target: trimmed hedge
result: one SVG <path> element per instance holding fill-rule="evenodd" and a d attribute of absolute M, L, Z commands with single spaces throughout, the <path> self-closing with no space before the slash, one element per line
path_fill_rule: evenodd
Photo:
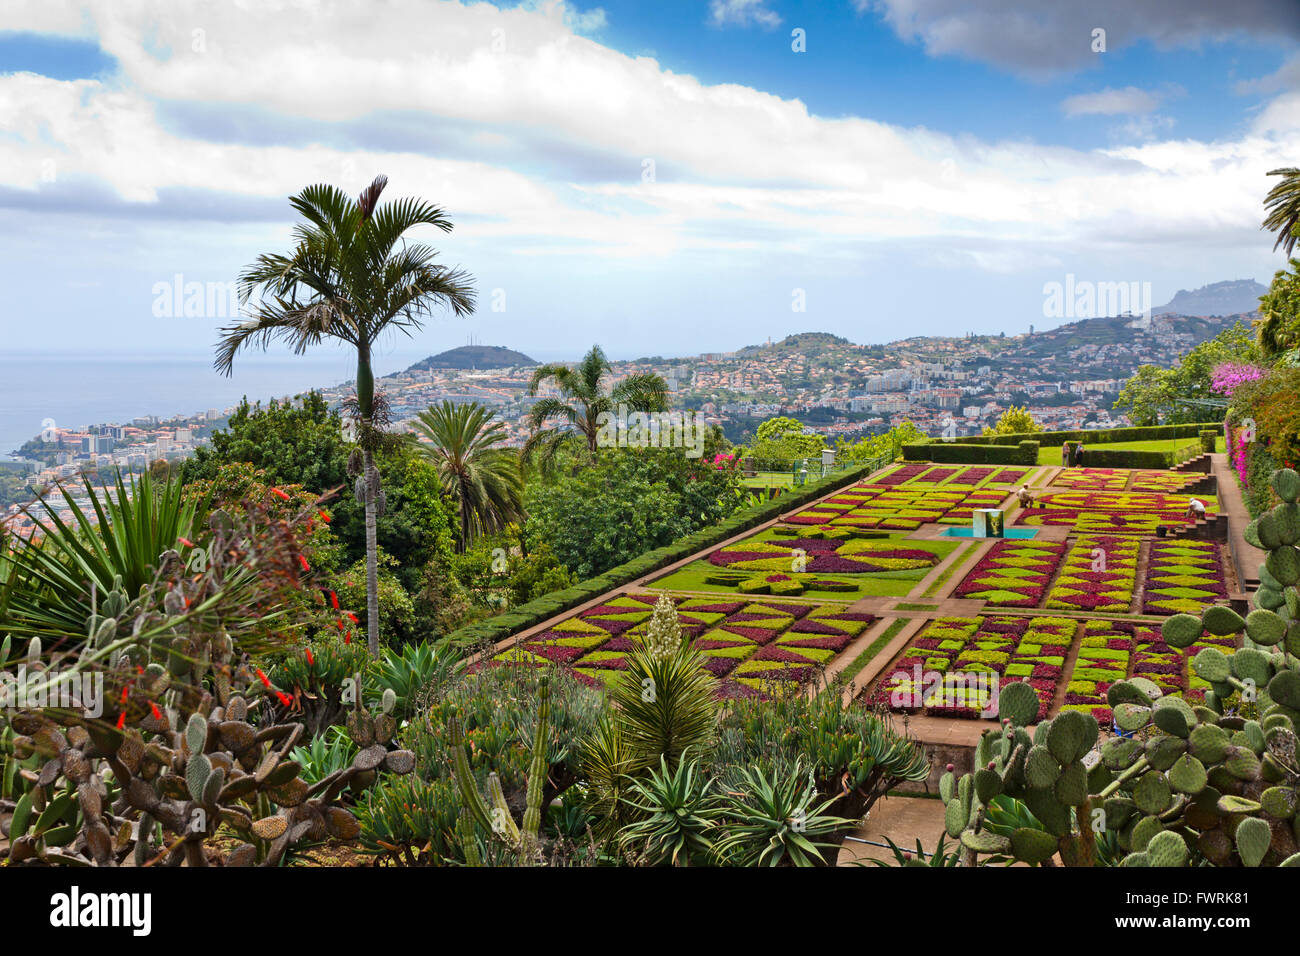
<path fill-rule="evenodd" d="M 1089 444 L 1097 444 L 1182 438 L 1199 438 L 1202 430 L 1213 430 L 1217 437 L 1224 431 L 1220 423 L 1190 423 L 1177 425 L 1137 426 L 1095 430 L 1078 430 L 1012 434 L 992 436 L 968 436 L 961 439 L 963 444 L 987 444 L 1014 445 L 1025 439 L 1036 440 L 1041 444 L 1083 440 L 1085 444 L 1085 455 Z"/>
<path fill-rule="evenodd" d="M 940 463 L 1015 465 L 1037 465 L 1040 444 L 1036 441 L 1026 440 L 1013 447 L 1002 444 L 974 444 L 941 442 L 903 445 L 902 450 L 904 459 L 910 461 L 929 461 Z"/>
<path fill-rule="evenodd" d="M 1199 441 L 1181 446 L 1171 451 L 1127 450 L 1109 450 L 1102 446 L 1089 445 L 1085 440 L 1082 468 L 1121 468 L 1163 470 L 1202 454 L 1202 446 Z"/>
<path fill-rule="evenodd" d="M 1204 453 L 1214 453 L 1217 439 L 1221 433 L 1222 435 L 1222 430 L 1204 429 L 1199 432 L 1200 444 Z"/>
<path fill-rule="evenodd" d="M 883 467 L 878 462 L 871 462 L 847 469 L 801 487 L 788 490 L 777 497 L 741 510 L 718 524 L 702 529 L 568 588 L 548 594 L 501 614 L 460 628 L 445 637 L 443 641 L 469 647 L 484 642 L 494 643 L 655 571 L 828 494 Z"/>

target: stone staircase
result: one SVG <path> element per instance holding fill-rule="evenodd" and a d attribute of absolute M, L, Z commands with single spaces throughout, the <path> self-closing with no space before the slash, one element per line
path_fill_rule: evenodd
<path fill-rule="evenodd" d="M 1212 466 L 1212 461 L 1209 453 L 1203 453 L 1174 466 L 1171 470 L 1179 472 L 1185 472 L 1211 474 Z"/>
<path fill-rule="evenodd" d="M 1191 524 L 1176 528 L 1169 533 L 1168 538 L 1183 538 L 1187 539 L 1226 542 L 1228 537 L 1229 523 L 1226 515 L 1220 514 L 1215 514 L 1206 518 L 1198 518 Z"/>

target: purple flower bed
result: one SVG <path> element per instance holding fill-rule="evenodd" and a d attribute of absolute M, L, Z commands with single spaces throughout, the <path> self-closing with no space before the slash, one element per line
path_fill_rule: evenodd
<path fill-rule="evenodd" d="M 926 463 L 920 464 L 906 464 L 882 478 L 876 480 L 875 484 L 891 486 L 900 485 L 923 473 L 930 465 Z"/>

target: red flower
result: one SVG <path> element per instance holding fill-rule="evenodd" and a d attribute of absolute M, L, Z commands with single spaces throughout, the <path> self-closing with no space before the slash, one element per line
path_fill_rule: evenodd
<path fill-rule="evenodd" d="M 271 688 L 271 683 L 269 679 L 261 669 L 257 667 L 256 672 L 261 683 L 267 688 Z"/>
<path fill-rule="evenodd" d="M 346 644 L 350 644 L 351 640 L 351 632 L 349 631 L 345 633 L 344 642 Z"/>
<path fill-rule="evenodd" d="M 283 500 L 288 501 L 290 500 L 290 496 L 278 487 L 273 487 L 269 490 L 275 495 Z"/>
<path fill-rule="evenodd" d="M 282 705 L 286 707 L 291 706 L 293 699 L 286 693 L 282 691 L 276 691 L 277 695 Z"/>
<path fill-rule="evenodd" d="M 339 602 L 337 594 L 332 590 L 329 591 L 331 604 L 334 610 L 339 610 Z"/>
<path fill-rule="evenodd" d="M 154 701 L 150 701 L 150 706 L 154 719 L 160 722 L 163 720 L 162 714 Z"/>
<path fill-rule="evenodd" d="M 186 547 L 194 547 L 193 543 L 188 539 L 184 537 L 179 537 L 178 539 L 179 543 Z"/>
<path fill-rule="evenodd" d="M 116 723 L 116 729 L 121 730 L 125 727 L 126 715 L 125 711 L 120 713 L 120 714 L 118 719 Z"/>
<path fill-rule="evenodd" d="M 310 648 L 305 648 L 305 655 L 309 666 L 314 666 L 314 658 Z"/>
<path fill-rule="evenodd" d="M 330 517 L 323 509 L 318 511 L 318 514 L 322 521 L 328 524 L 332 521 Z"/>
<path fill-rule="evenodd" d="M 305 556 L 299 553 L 298 558 L 299 562 L 304 572 L 310 572 L 310 566 Z"/>
<path fill-rule="evenodd" d="M 355 624 L 359 624 L 359 619 L 353 612 L 349 611 L 345 612 L 346 616 Z"/>

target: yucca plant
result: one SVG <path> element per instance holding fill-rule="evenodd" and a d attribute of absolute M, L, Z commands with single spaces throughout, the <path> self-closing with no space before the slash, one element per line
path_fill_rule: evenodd
<path fill-rule="evenodd" d="M 199 528 L 195 515 L 206 511 L 206 501 L 185 499 L 179 481 L 155 482 L 147 471 L 126 481 L 119 471 L 111 488 L 100 490 L 83 477 L 85 507 L 65 486 L 59 486 L 63 506 L 38 493 L 38 503 L 23 508 L 36 527 L 28 536 L 11 536 L 6 543 L 10 551 L 0 570 L 0 617 L 5 631 L 16 636 L 41 637 L 48 646 L 84 640 L 86 625 L 99 601 L 115 590 L 134 601 L 156 578 L 164 554 L 173 553 L 186 565 L 206 563 L 206 529 Z M 59 514 L 60 507 L 70 514 L 66 519 Z"/>
<path fill-rule="evenodd" d="M 724 837 L 717 843 L 717 854 L 723 861 L 740 866 L 819 866 L 827 863 L 822 851 L 836 846 L 825 838 L 854 825 L 854 821 L 826 813 L 834 800 L 818 801 L 818 795 L 801 760 L 796 760 L 793 767 L 784 770 L 777 768 L 769 774 L 754 768 L 736 767 L 725 786 L 723 809 L 728 821 L 723 826 Z"/>
<path fill-rule="evenodd" d="M 618 832 L 618 843 L 623 852 L 634 854 L 637 861 L 653 865 L 691 866 L 710 863 L 714 844 L 713 837 L 722 823 L 721 804 L 713 783 L 701 770 L 699 760 L 683 756 L 675 769 L 670 769 L 665 758 L 661 757 L 659 768 L 650 770 L 643 778 L 632 781 L 629 794 L 623 799 L 637 819 Z"/>
<path fill-rule="evenodd" d="M 705 667 L 704 655 L 692 644 L 678 639 L 675 646 L 656 632 L 652 632 L 628 654 L 629 664 L 609 694 L 624 743 L 631 754 L 636 769 L 649 769 L 663 758 L 672 770 L 688 748 L 705 753 L 715 738 L 720 707 L 716 691 L 718 682 Z M 672 618 L 676 617 L 675 608 L 669 608 Z"/>
<path fill-rule="evenodd" d="M 342 726 L 332 726 L 322 735 L 311 740 L 309 744 L 296 747 L 289 753 L 289 758 L 300 765 L 299 779 L 313 785 L 336 771 L 344 769 L 351 764 L 360 749 Z"/>

